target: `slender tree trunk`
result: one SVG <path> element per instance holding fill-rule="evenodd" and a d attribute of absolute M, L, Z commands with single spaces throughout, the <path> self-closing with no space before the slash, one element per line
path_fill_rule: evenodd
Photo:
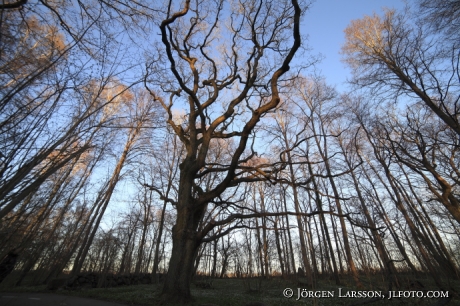
<path fill-rule="evenodd" d="M 258 218 L 255 218 L 256 232 L 255 232 L 258 248 L 257 247 L 259 259 L 259 266 L 261 277 L 263 278 L 265 277 L 265 273 L 263 261 L 263 245 L 260 235 L 261 237 L 259 222 L 258 223 Z"/>
<path fill-rule="evenodd" d="M 73 275 L 79 273 L 93 240 L 106 209 L 109 203 L 116 186 L 119 181 L 120 177 L 121 170 L 122 170 L 129 153 L 130 153 L 131 149 L 135 143 L 140 131 L 142 122 L 138 121 L 136 127 L 131 129 L 130 133 L 128 134 L 128 138 L 123 150 L 122 154 L 116 166 L 108 183 L 107 188 L 104 192 L 99 205 L 100 210 L 98 214 L 94 224 L 91 224 L 93 229 L 89 232 L 89 236 L 85 237 L 85 240 L 78 257 L 74 264 L 72 272 Z"/>
<path fill-rule="evenodd" d="M 126 273 L 127 268 L 128 264 L 129 252 L 130 246 L 132 242 L 135 230 L 135 227 L 130 223 L 129 222 L 127 229 L 127 240 L 125 245 L 123 249 L 122 256 L 120 263 L 120 265 L 118 274 L 122 274 Z"/>
<path fill-rule="evenodd" d="M 263 216 L 262 219 L 262 227 L 263 249 L 263 266 L 265 271 L 264 274 L 267 279 L 269 276 L 269 258 L 268 249 L 267 228 L 267 218 Z M 265 198 L 264 193 L 261 186 L 260 183 L 258 187 L 261 210 L 263 212 L 267 211 L 266 210 L 265 205 Z"/>
<path fill-rule="evenodd" d="M 225 244 L 224 239 L 222 239 L 222 262 L 221 269 L 220 278 L 224 278 L 226 275 L 227 270 L 228 266 L 229 259 L 230 253 L 229 255 L 230 241 L 228 238 L 227 245 L 226 247 Z M 262 264 L 261 267 L 263 267 Z"/>
<path fill-rule="evenodd" d="M 287 232 L 290 258 L 290 260 L 292 267 L 292 273 L 296 274 L 296 268 L 294 256 L 293 245 L 291 236 L 289 220 L 289 216 L 285 216 Z M 285 211 L 287 212 L 288 210 L 287 206 L 286 191 L 285 189 L 282 189 L 283 195 L 283 202 Z"/>
<path fill-rule="evenodd" d="M 364 199 L 357 179 L 349 158 L 351 158 L 346 156 L 346 151 L 343 144 L 341 139 L 339 139 L 339 144 L 345 157 L 345 161 L 347 165 L 351 172 L 350 172 L 357 195 L 362 209 L 367 221 L 367 223 L 371 229 L 372 237 L 376 247 L 379 255 L 383 263 L 387 270 L 387 272 L 390 277 L 388 281 L 395 285 L 398 289 L 399 285 L 399 281 L 398 281 L 396 268 L 385 250 L 383 242 L 380 235 L 377 230 L 375 223 L 371 216 Z"/>
<path fill-rule="evenodd" d="M 279 229 L 278 228 L 278 223 L 279 219 L 280 218 L 276 217 L 274 223 L 275 240 L 276 244 L 277 251 L 279 263 L 280 263 L 280 267 L 282 276 L 285 276 L 285 269 L 284 264 L 282 251 L 281 246 Z"/>
<path fill-rule="evenodd" d="M 217 238 L 214 242 L 213 240 L 213 252 L 212 257 L 213 259 L 211 273 L 211 277 L 215 278 L 216 277 L 217 261 L 217 247 L 218 241 Z"/>
<path fill-rule="evenodd" d="M 163 205 L 161 213 L 160 221 L 158 229 L 158 235 L 155 244 L 154 262 L 153 266 L 152 275 L 156 275 L 158 271 L 158 267 L 160 259 L 159 255 L 160 251 L 160 247 L 163 234 L 164 226 L 165 214 L 166 212 L 167 202 L 166 199 L 163 203 Z M 156 278 L 157 283 L 159 282 L 159 278 Z"/>
<path fill-rule="evenodd" d="M 149 191 L 149 198 L 145 193 L 143 206 L 144 210 L 143 212 L 142 229 L 141 240 L 139 244 L 138 251 L 138 256 L 135 269 L 135 274 L 136 274 L 140 273 L 143 259 L 144 259 L 144 251 L 146 240 L 146 239 L 148 228 L 150 224 L 150 220 L 152 197 L 152 191 Z M 144 192 L 147 193 L 147 190 Z"/>
<path fill-rule="evenodd" d="M 300 204 L 298 196 L 298 192 L 296 182 L 296 178 L 294 170 L 293 163 L 290 150 L 287 150 L 287 158 L 289 174 L 290 184 L 293 192 L 294 208 L 297 215 L 296 217 L 299 233 L 301 252 L 303 264 L 306 273 L 306 277 L 311 281 L 313 288 L 316 288 L 316 284 L 313 277 L 311 265 L 308 258 L 307 248 L 307 244 L 305 240 L 303 224 L 302 223 Z M 290 148 L 287 136 L 286 131 L 283 131 L 283 138 L 285 142 L 286 149 Z"/>
<path fill-rule="evenodd" d="M 149 248 L 149 253 L 147 261 L 145 264 L 143 271 L 143 273 L 149 273 L 147 272 L 151 271 L 149 268 L 152 261 L 154 249 L 154 247 L 152 244 Z M 153 238 L 152 237 L 151 241 L 155 241 L 155 235 L 156 231 L 154 229 Z M 153 278 L 152 279 L 153 281 Z"/>
<path fill-rule="evenodd" d="M 249 235 L 247 231 L 246 234 L 247 249 L 248 255 L 248 269 L 247 274 L 248 272 L 248 277 L 253 277 L 254 273 L 253 272 L 253 262 L 252 243 L 252 236 L 250 231 L 249 230 Z"/>
<path fill-rule="evenodd" d="M 361 269 L 365 271 L 367 273 L 369 269 L 369 265 L 367 263 L 362 249 L 358 240 L 358 236 L 356 234 L 354 226 L 352 225 L 351 227 L 353 234 L 357 251 L 358 251 L 359 257 L 361 261 Z"/>
<path fill-rule="evenodd" d="M 317 136 L 315 138 L 320 154 L 323 160 L 328 177 L 334 196 L 334 201 L 337 208 L 337 211 L 340 216 L 339 217 L 342 233 L 344 246 L 348 264 L 350 270 L 355 283 L 358 288 L 362 288 L 362 285 L 359 279 L 358 274 L 351 252 L 347 229 L 345 221 L 344 214 L 341 203 L 339 199 L 340 198 L 332 173 L 330 166 L 327 148 L 327 134 L 325 130 L 323 124 L 322 129 L 323 139 L 323 143 L 324 151 L 322 148 L 319 140 Z"/>
<path fill-rule="evenodd" d="M 290 255 L 289 246 L 288 248 L 289 243 L 288 239 L 287 232 L 288 231 L 284 223 L 284 218 L 281 218 L 282 231 L 281 234 L 283 238 L 281 239 L 282 247 L 281 249 L 283 253 L 283 257 L 286 265 L 286 275 L 291 275 L 291 268 Z"/>
<path fill-rule="evenodd" d="M 337 252 L 338 261 L 340 273 L 341 274 L 343 275 L 345 271 L 343 266 L 342 259 L 343 246 L 342 245 L 339 241 L 338 236 L 339 236 L 336 222 L 335 223 L 335 218 L 331 217 L 331 221 L 333 234 L 334 239 Z"/>
<path fill-rule="evenodd" d="M 417 273 L 417 270 L 410 259 L 396 232 L 392 223 L 384 208 L 378 192 L 375 185 L 372 181 L 367 171 L 363 171 L 365 176 L 372 187 L 376 201 L 379 205 L 380 209 L 379 208 L 380 214 L 382 219 L 388 227 L 393 238 L 405 261 L 411 270 L 415 273 Z M 369 166 L 374 172 L 378 177 L 381 182 L 384 183 L 380 176 L 376 171 L 376 170 L 370 162 L 371 161 L 367 160 Z"/>
<path fill-rule="evenodd" d="M 317 278 L 319 274 L 318 266 L 313 242 L 312 231 L 311 225 L 310 218 L 306 217 L 304 217 L 304 223 L 307 229 L 306 233 L 307 241 L 310 250 L 310 254 L 312 265 L 312 269 L 314 281 L 316 284 Z M 312 219 L 315 220 L 315 218 Z"/>
<path fill-rule="evenodd" d="M 340 285 L 340 278 L 339 278 L 337 266 L 333 248 L 331 241 L 327 224 L 323 213 L 320 213 L 319 216 L 324 228 L 325 239 L 327 243 L 326 248 L 326 253 L 329 248 L 329 256 L 332 262 L 333 273 L 336 285 Z M 322 203 L 319 193 L 319 188 L 313 175 L 313 172 L 311 164 L 307 157 L 308 166 L 314 189 L 316 203 L 317 205 L 318 211 L 323 212 Z"/>

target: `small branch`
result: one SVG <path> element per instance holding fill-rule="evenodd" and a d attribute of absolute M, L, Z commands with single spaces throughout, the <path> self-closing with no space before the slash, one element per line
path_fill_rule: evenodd
<path fill-rule="evenodd" d="M 0 9 L 11 9 L 20 8 L 24 5 L 27 4 L 28 0 L 18 0 L 18 1 L 10 3 L 6 3 L 0 4 Z"/>

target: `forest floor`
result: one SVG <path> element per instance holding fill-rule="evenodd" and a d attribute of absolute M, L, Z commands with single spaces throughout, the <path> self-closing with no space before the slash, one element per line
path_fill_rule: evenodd
<path fill-rule="evenodd" d="M 288 280 L 278 278 L 266 279 L 236 279 L 232 278 L 218 279 L 212 279 L 204 278 L 192 284 L 192 293 L 194 300 L 191 305 L 198 306 L 202 305 L 217 306 L 250 306 L 319 305 L 402 305 L 460 305 L 460 299 L 456 298 L 452 299 L 446 304 L 447 299 L 428 297 L 429 296 L 442 294 L 429 279 L 419 278 L 415 281 L 408 278 L 403 281 L 402 288 L 389 293 L 388 288 L 380 277 L 375 276 L 368 278 L 361 278 L 364 289 L 356 289 L 350 280 L 340 279 L 344 284 L 336 285 L 334 281 L 328 279 L 319 281 L 316 291 L 311 291 L 304 279 Z M 159 295 L 161 288 L 161 284 L 153 285 L 138 285 L 108 288 L 69 290 L 61 289 L 53 292 L 60 294 L 83 297 L 122 303 L 129 305 L 137 305 L 148 306 L 159 305 Z M 2 286 L 0 291 L 17 292 L 50 292 L 45 286 L 6 288 Z M 449 282 L 448 287 L 460 293 L 460 282 Z M 370 296 L 374 296 L 375 300 L 371 302 Z M 290 298 L 284 296 L 293 294 Z M 416 297 L 417 294 L 425 297 Z M 163 304 L 173 306 L 174 304 Z"/>

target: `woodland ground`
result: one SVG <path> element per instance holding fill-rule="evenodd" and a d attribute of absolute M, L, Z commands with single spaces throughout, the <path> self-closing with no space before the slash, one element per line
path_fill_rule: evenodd
<path fill-rule="evenodd" d="M 257 302 L 263 304 L 252 304 L 269 306 L 288 305 L 315 305 L 313 298 L 301 298 L 297 301 L 298 288 L 306 288 L 297 280 L 287 280 L 279 278 L 273 278 L 268 280 L 254 279 L 243 279 L 228 278 L 224 279 L 204 279 L 191 286 L 194 300 L 190 305 L 242 306 Z M 124 303 L 128 305 L 160 305 L 158 296 L 163 284 L 141 285 L 107 288 L 71 290 L 61 289 L 53 292 L 60 294 L 70 295 Z M 357 290 L 350 281 L 343 279 L 343 285 L 338 286 L 331 280 L 325 279 L 319 281 L 317 290 L 334 292 L 334 297 L 320 298 L 316 299 L 317 305 L 353 305 L 368 302 L 368 298 L 338 298 L 339 288 L 342 288 L 342 295 L 346 292 Z M 392 300 L 384 299 L 366 305 L 436 305 L 441 301 L 431 298 L 401 298 Z M 364 290 L 381 291 L 386 295 L 387 287 L 380 276 L 362 277 Z M 419 276 L 416 280 L 424 285 L 425 289 L 415 288 L 410 288 L 409 284 L 414 280 L 409 277 L 402 277 L 403 287 L 399 290 L 437 290 L 431 280 Z M 2 283 L 0 291 L 19 292 L 49 292 L 45 286 L 24 286 L 16 288 L 12 288 Z M 283 297 L 283 291 L 286 287 L 294 290 L 294 296 L 290 299 Z M 460 293 L 460 282 L 450 282 L 449 287 Z M 453 299 L 446 305 L 460 305 L 460 299 Z M 212 283 L 211 288 L 200 288 L 199 284 Z M 166 303 L 161 305 L 174 305 Z"/>

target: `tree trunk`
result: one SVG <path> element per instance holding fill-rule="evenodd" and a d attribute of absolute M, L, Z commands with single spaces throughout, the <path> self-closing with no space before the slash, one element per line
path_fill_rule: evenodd
<path fill-rule="evenodd" d="M 371 229 L 372 237 L 378 252 L 380 258 L 383 264 L 386 268 L 388 276 L 388 280 L 391 284 L 395 284 L 398 289 L 399 283 L 397 276 L 397 272 L 393 262 L 390 258 L 384 247 L 384 244 L 381 237 L 376 228 L 375 223 L 371 216 L 366 203 L 362 194 L 360 186 L 356 177 L 356 175 L 350 160 L 350 156 L 346 157 L 346 151 L 343 143 L 341 139 L 339 139 L 339 144 L 345 157 L 345 161 L 347 165 L 351 172 L 350 172 L 357 195 L 362 209 L 367 221 L 367 223 Z"/>
<path fill-rule="evenodd" d="M 143 260 L 145 256 L 144 251 L 148 229 L 150 225 L 150 216 L 151 212 L 150 211 L 152 200 L 152 191 L 149 191 L 149 196 L 147 199 L 147 191 L 145 191 L 143 203 L 142 203 L 144 210 L 143 209 L 142 231 L 141 240 L 139 244 L 137 261 L 136 264 L 135 270 L 135 274 L 139 274 L 141 270 Z"/>
<path fill-rule="evenodd" d="M 248 259 L 248 267 L 247 271 L 248 277 L 253 277 L 253 262 L 252 243 L 252 237 L 250 229 L 249 231 L 249 235 L 247 230 L 245 233 L 247 245 Z"/>
<path fill-rule="evenodd" d="M 170 301 L 184 302 L 191 300 L 190 284 L 194 266 L 194 261 L 200 244 L 196 237 L 193 229 L 188 228 L 183 225 L 178 223 L 173 228 L 173 247 L 168 271 L 163 288 L 162 296 L 166 297 Z"/>
<path fill-rule="evenodd" d="M 269 256 L 268 249 L 267 228 L 267 218 L 263 216 L 262 219 L 262 227 L 263 249 L 263 260 L 265 273 L 265 277 L 268 278 L 269 276 Z M 261 187 L 259 183 L 259 191 L 260 201 L 261 211 L 264 212 L 266 211 L 265 204 L 265 200 L 264 193 L 262 189 L 262 185 Z"/>
<path fill-rule="evenodd" d="M 265 276 L 265 272 L 263 262 L 263 246 L 262 241 L 260 237 L 261 233 L 260 232 L 260 228 L 258 220 L 258 218 L 255 218 L 256 232 L 255 234 L 257 239 L 259 262 L 260 276 L 264 278 Z"/>
<path fill-rule="evenodd" d="M 281 246 L 280 237 L 278 226 L 279 217 L 276 217 L 274 223 L 275 240 L 276 244 L 277 252 L 281 270 L 282 276 L 285 276 L 285 271 L 283 258 Z"/>
<path fill-rule="evenodd" d="M 307 244 L 305 240 L 304 231 L 304 226 L 303 226 L 300 214 L 301 213 L 297 187 L 296 182 L 295 183 L 296 178 L 292 161 L 291 152 L 290 150 L 287 150 L 287 160 L 289 168 L 289 173 L 290 185 L 293 191 L 293 196 L 295 212 L 299 215 L 296 216 L 299 233 L 300 242 L 302 259 L 307 278 L 311 281 L 313 288 L 316 288 L 314 281 L 314 277 L 312 273 L 312 268 L 308 257 L 307 248 Z M 290 149 L 287 135 L 285 129 L 283 132 L 283 137 L 286 145 L 285 149 Z"/>
<path fill-rule="evenodd" d="M 338 273 L 336 261 L 327 225 L 324 214 L 320 213 L 319 217 L 324 229 L 324 236 L 327 243 L 325 245 L 326 253 L 328 253 L 329 257 L 332 262 L 332 268 L 335 281 L 336 285 L 340 285 L 340 279 Z M 314 177 L 312 167 L 307 157 L 308 167 L 309 171 L 312 178 L 313 188 L 314 186 L 315 199 L 317 206 L 318 211 L 322 212 L 323 210 L 322 205 L 322 201 L 320 197 L 318 186 Z"/>
<path fill-rule="evenodd" d="M 202 205 L 198 205 L 193 201 L 191 193 L 193 180 L 188 177 L 186 170 L 181 171 L 180 186 L 178 197 L 176 222 L 172 229 L 172 248 L 168 271 L 165 280 L 161 296 L 168 301 L 182 303 L 187 302 L 191 300 L 190 284 L 194 269 L 194 261 L 197 255 L 201 241 L 197 234 L 197 229 L 199 224 L 202 220 L 206 207 Z M 186 168 L 185 164 L 187 160 L 181 164 L 181 167 Z"/>
<path fill-rule="evenodd" d="M 220 278 L 224 278 L 226 274 L 228 266 L 228 260 L 230 255 L 228 249 L 229 251 L 230 245 L 230 239 L 228 239 L 227 244 L 227 246 L 225 246 L 225 242 L 223 238 L 222 241 L 222 263 L 220 277 Z M 228 235 L 227 237 L 229 237 Z"/>
<path fill-rule="evenodd" d="M 334 200 L 337 208 L 337 211 L 340 216 L 339 218 L 341 227 L 344 244 L 345 251 L 349 268 L 351 272 L 354 281 L 358 288 L 361 288 L 362 286 L 358 276 L 358 272 L 355 266 L 353 258 L 352 258 L 347 229 L 345 222 L 345 218 L 343 216 L 343 212 L 341 203 L 339 199 L 339 194 L 334 180 L 332 176 L 332 172 L 330 168 L 329 159 L 327 148 L 327 138 L 328 137 L 324 136 L 323 141 L 324 151 L 321 147 L 318 137 L 314 137 L 320 154 L 324 162 L 325 168 L 327 172 L 328 178 L 332 188 L 334 196 Z M 322 134 L 327 135 L 323 125 L 322 126 Z M 313 128 L 315 126 L 312 124 Z"/>
<path fill-rule="evenodd" d="M 216 277 L 217 261 L 217 248 L 218 240 L 216 239 L 213 243 L 212 266 L 211 273 L 211 277 Z"/>
<path fill-rule="evenodd" d="M 288 255 L 288 259 L 290 259 L 290 261 L 292 268 L 292 274 L 296 273 L 296 267 L 295 263 L 293 247 L 290 229 L 289 218 L 290 217 L 286 215 L 285 217 L 288 240 L 287 242 L 289 246 Z M 286 191 L 283 187 L 282 191 L 283 193 L 283 200 L 284 208 L 286 212 L 288 211 L 287 206 Z"/>

